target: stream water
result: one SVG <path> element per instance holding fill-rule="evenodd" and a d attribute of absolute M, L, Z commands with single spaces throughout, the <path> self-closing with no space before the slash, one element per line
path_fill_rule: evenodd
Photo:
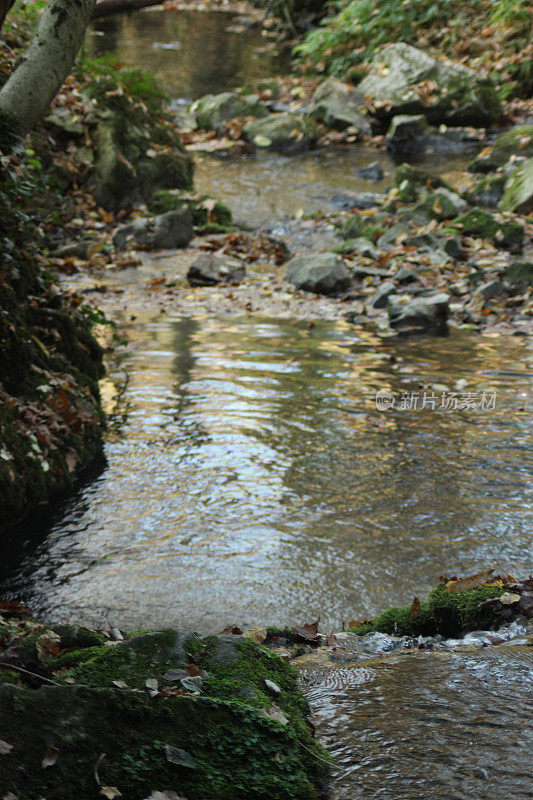
<path fill-rule="evenodd" d="M 399 339 L 344 323 L 261 317 L 155 315 L 147 311 L 125 325 L 132 345 L 121 366 L 128 373 L 126 421 L 108 433 L 105 466 L 72 496 L 13 531 L 0 566 L 1 589 L 24 597 L 41 616 L 103 625 L 107 613 L 113 624 L 129 628 L 183 623 L 207 632 L 233 622 L 240 625 L 301 623 L 319 617 L 325 631 L 423 594 L 444 574 L 468 574 L 488 565 L 522 577 L 531 566 L 530 469 L 529 354 L 523 338 L 453 330 L 448 338 Z M 533 674 L 527 648 L 502 646 L 460 652 L 395 654 L 368 663 L 358 660 L 351 685 L 333 692 L 324 684 L 310 692 L 319 732 L 336 760 L 333 798 L 487 799 L 496 793 L 517 800 L 531 798 L 528 717 L 533 705 Z M 153 11 L 103 22 L 93 44 L 156 71 L 176 100 L 228 88 L 287 68 L 287 55 L 278 56 L 256 30 L 235 27 L 235 19 L 221 13 Z M 239 218 L 251 225 L 270 225 L 298 209 L 315 210 L 335 191 L 375 190 L 354 175 L 354 167 L 376 159 L 376 154 L 356 147 L 289 158 L 267 155 L 237 159 L 198 155 L 197 186 L 228 201 Z M 392 394 L 434 392 L 439 399 L 453 391 L 472 391 L 473 402 L 460 409 L 377 410 L 374 395 L 380 389 Z M 101 385 L 112 408 L 120 378 L 112 374 Z"/>

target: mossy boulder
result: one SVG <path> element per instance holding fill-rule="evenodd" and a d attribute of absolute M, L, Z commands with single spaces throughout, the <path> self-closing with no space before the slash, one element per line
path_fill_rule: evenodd
<path fill-rule="evenodd" d="M 401 636 L 432 635 L 455 636 L 470 631 L 491 628 L 496 620 L 492 606 L 482 606 L 485 601 L 499 597 L 506 591 L 501 583 L 460 591 L 446 592 L 446 584 L 441 584 L 432 590 L 426 602 L 421 603 L 418 610 L 412 606 L 390 608 L 377 617 L 374 621 L 352 628 L 353 632 L 362 635 L 371 632 L 380 632 Z"/>
<path fill-rule="evenodd" d="M 456 193 L 445 188 L 440 188 L 429 194 L 413 208 L 413 213 L 419 212 L 426 214 L 428 218 L 439 220 L 453 219 L 463 212 L 467 207 L 467 203 Z"/>
<path fill-rule="evenodd" d="M 209 197 L 192 198 L 188 196 L 182 196 L 180 192 L 175 192 L 167 190 L 160 190 L 155 192 L 150 204 L 150 210 L 159 214 L 174 210 L 184 205 L 190 208 L 195 232 L 200 235 L 209 233 L 226 232 L 232 230 L 233 217 L 230 208 L 224 203 Z"/>
<path fill-rule="evenodd" d="M 43 795 L 52 800 L 68 800 L 72 797 L 98 798 L 101 786 L 113 786 L 131 800 L 144 800 L 154 791 L 172 791 L 191 800 L 231 800 L 236 797 L 270 800 L 311 800 L 323 794 L 327 772 L 327 756 L 315 740 L 307 723 L 308 705 L 299 690 L 295 671 L 270 650 L 240 636 L 214 636 L 202 638 L 185 629 L 149 632 L 115 644 L 81 649 L 47 661 L 46 668 L 59 686 L 45 686 L 37 690 L 0 684 L 0 738 L 13 748 L 1 759 L 0 792 L 9 792 L 15 785 L 19 798 Z M 50 746 L 56 763 L 43 770 L 42 760 Z"/>
<path fill-rule="evenodd" d="M 243 130 L 243 135 L 246 140 L 258 147 L 290 152 L 306 149 L 315 142 L 319 134 L 319 129 L 313 121 L 304 115 L 287 112 L 272 114 L 265 118 L 248 123 Z"/>
<path fill-rule="evenodd" d="M 435 58 L 417 48 L 402 42 L 398 42 L 387 46 L 375 56 L 368 75 L 357 87 L 357 91 L 371 99 L 374 113 L 381 119 L 388 120 L 397 115 L 423 114 L 430 123 L 445 123 L 449 125 L 471 125 L 484 128 L 501 115 L 500 101 L 492 83 L 477 72 L 447 60 Z M 432 92 L 427 92 L 428 80 L 433 84 Z"/>
<path fill-rule="evenodd" d="M 476 173 L 487 173 L 502 167 L 514 155 L 533 159 L 533 124 L 517 126 L 497 137 L 491 148 L 480 153 L 471 163 L 468 167 L 469 171 Z"/>
<path fill-rule="evenodd" d="M 397 167 L 394 173 L 394 186 L 398 188 L 394 193 L 394 199 L 400 202 L 407 203 L 415 202 L 419 197 L 424 196 L 429 192 L 440 188 L 444 188 L 453 191 L 451 186 L 437 175 L 435 175 L 424 169 L 411 166 L 412 165 L 404 164 Z"/>
<path fill-rule="evenodd" d="M 523 214 L 529 214 L 533 212 L 533 158 L 529 158 L 528 160 L 518 166 L 511 174 L 506 182 L 504 192 L 499 205 L 502 210 Z"/>
<path fill-rule="evenodd" d="M 517 260 L 508 265 L 502 274 L 502 277 L 505 282 L 520 289 L 525 289 L 533 286 L 533 261 Z"/>
<path fill-rule="evenodd" d="M 258 96 L 253 94 L 240 94 L 233 92 L 226 92 L 216 95 L 208 94 L 193 103 L 190 110 L 196 119 L 198 127 L 202 129 L 213 130 L 220 134 L 224 132 L 226 125 L 234 119 L 241 119 L 249 117 L 261 118 L 267 116 L 268 112 L 261 102 Z"/>
<path fill-rule="evenodd" d="M 501 222 L 491 215 L 477 207 L 474 207 L 453 221 L 452 226 L 464 234 L 490 240 L 498 247 L 514 251 L 521 251 L 524 234 L 524 226 L 513 220 Z"/>
<path fill-rule="evenodd" d="M 468 202 L 473 205 L 491 208 L 497 208 L 503 194 L 506 178 L 504 175 L 493 175 L 482 179 L 476 182 L 472 188 L 466 191 L 463 195 Z"/>

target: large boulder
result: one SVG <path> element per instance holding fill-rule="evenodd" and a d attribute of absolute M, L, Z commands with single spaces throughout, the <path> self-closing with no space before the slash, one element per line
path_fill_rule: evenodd
<path fill-rule="evenodd" d="M 429 125 L 423 113 L 416 115 L 398 115 L 393 118 L 386 136 L 387 148 L 395 154 L 408 153 L 424 154 L 435 153 L 462 153 L 473 149 L 479 146 L 479 139 L 471 130 L 458 127 L 451 127 L 441 130 Z"/>
<path fill-rule="evenodd" d="M 114 237 L 114 244 L 117 249 L 124 249 L 130 244 L 158 250 L 163 249 L 173 249 L 186 246 L 193 237 L 193 221 L 190 209 L 186 205 L 174 210 L 152 218 L 139 218 L 130 223 L 119 228 Z"/>
<path fill-rule="evenodd" d="M 491 147 L 486 149 L 475 158 L 468 167 L 470 172 L 485 174 L 493 171 L 505 165 L 512 156 L 529 158 L 533 158 L 533 124 L 517 126 L 498 136 Z"/>
<path fill-rule="evenodd" d="M 261 103 L 259 97 L 255 95 L 242 95 L 231 91 L 215 95 L 209 94 L 194 102 L 190 109 L 196 120 L 197 126 L 202 129 L 214 130 L 222 134 L 226 125 L 234 119 L 240 118 L 253 117 L 259 118 L 267 116 L 268 112 Z"/>
<path fill-rule="evenodd" d="M 370 100 L 377 116 L 384 120 L 402 114 L 422 114 L 432 123 L 445 123 L 451 125 L 472 125 L 478 127 L 487 126 L 501 115 L 500 102 L 492 83 L 478 73 L 463 66 L 444 59 L 435 58 L 413 46 L 399 42 L 385 47 L 373 60 L 369 74 L 356 88 Z"/>
<path fill-rule="evenodd" d="M 340 257 L 332 253 L 326 253 L 296 256 L 289 261 L 286 266 L 286 279 L 299 289 L 320 294 L 331 295 L 338 294 L 348 289 L 351 284 L 351 278 Z"/>
<path fill-rule="evenodd" d="M 35 668 L 45 675 L 54 675 L 55 685 L 43 685 L 37 680 L 14 684 L 21 677 L 14 672 L 0 683 L 0 797 L 95 800 L 102 796 L 141 800 L 158 797 L 222 800 L 231 796 L 249 800 L 262 797 L 274 800 L 318 800 L 326 776 L 325 755 L 306 724 L 308 705 L 298 689 L 296 672 L 271 651 L 240 636 L 213 636 L 202 639 L 186 629 L 151 632 L 110 646 L 93 646 L 48 657 Z"/>
<path fill-rule="evenodd" d="M 319 133 L 318 128 L 314 122 L 305 116 L 286 112 L 272 114 L 265 118 L 248 123 L 243 130 L 244 139 L 258 147 L 269 148 L 286 152 L 291 152 L 305 149 L 317 140 Z"/>
<path fill-rule="evenodd" d="M 518 166 L 510 175 L 506 183 L 504 192 L 499 204 L 500 208 L 505 211 L 510 211 L 522 214 L 529 214 L 533 212 L 533 158 L 529 158 L 528 160 Z"/>
<path fill-rule="evenodd" d="M 369 120 L 361 111 L 364 101 L 363 95 L 335 78 L 327 78 L 316 90 L 312 98 L 312 106 L 310 114 L 314 119 L 328 127 L 343 130 L 347 128 L 353 128 L 362 135 L 367 135 L 371 133 L 371 126 Z"/>

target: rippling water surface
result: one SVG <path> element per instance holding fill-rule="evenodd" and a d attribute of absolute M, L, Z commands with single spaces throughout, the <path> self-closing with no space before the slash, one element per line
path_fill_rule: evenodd
<path fill-rule="evenodd" d="M 527 506 L 528 375 L 522 341 L 454 331 L 448 339 L 397 340 L 358 330 L 348 324 L 251 318 L 150 320 L 131 328 L 132 351 L 124 365 L 131 377 L 125 398 L 130 407 L 126 424 L 106 444 L 108 467 L 65 505 L 48 525 L 35 513 L 33 528 L 26 524 L 21 534 L 27 541 L 21 556 L 19 537 L 1 568 L 8 587 L 24 592 L 38 610 L 50 617 L 72 616 L 98 624 L 108 609 L 116 623 L 132 626 L 184 622 L 206 630 L 232 622 L 245 624 L 295 622 L 320 615 L 325 629 L 426 591 L 444 573 L 468 573 L 488 564 L 522 575 L 530 566 L 531 542 Z M 394 393 L 451 390 L 461 378 L 479 399 L 482 391 L 497 392 L 495 409 L 377 411 L 371 394 L 382 388 Z M 103 389 L 111 398 L 115 387 L 108 378 Z"/>

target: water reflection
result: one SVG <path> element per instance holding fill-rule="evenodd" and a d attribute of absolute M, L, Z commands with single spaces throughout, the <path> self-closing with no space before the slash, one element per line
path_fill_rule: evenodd
<path fill-rule="evenodd" d="M 88 46 L 95 55 L 112 52 L 125 62 L 151 71 L 160 79 L 171 98 L 195 99 L 205 94 L 225 91 L 276 74 L 283 74 L 289 69 L 290 51 L 287 47 L 269 44 L 259 29 L 234 30 L 235 15 L 225 12 L 208 13 L 200 11 L 187 11 L 151 10 L 143 13 L 119 14 L 100 20 L 89 35 Z"/>
<path fill-rule="evenodd" d="M 522 454 L 528 432 L 523 405 L 527 382 L 521 342 L 455 333 L 447 340 L 398 341 L 355 330 L 344 323 L 303 323 L 249 317 L 245 319 L 180 319 L 131 328 L 133 347 L 128 366 L 131 377 L 127 398 L 132 407 L 123 436 L 111 438 L 107 446 L 108 470 L 70 501 L 61 520 L 52 525 L 43 544 L 17 568 L 9 586 L 23 591 L 37 609 L 48 616 L 100 622 L 106 608 L 125 626 L 185 623 L 207 630 L 229 623 L 283 623 L 321 614 L 326 627 L 426 591 L 442 572 L 470 571 L 488 563 L 522 575 L 530 563 L 529 528 L 523 509 L 528 478 Z M 377 412 L 367 396 L 380 387 L 396 392 L 430 382 L 452 383 L 464 377 L 473 391 L 492 385 L 498 388 L 498 404 L 493 412 Z M 34 525 L 45 525 L 36 514 Z M 19 535 L 28 537 L 29 525 Z"/>

